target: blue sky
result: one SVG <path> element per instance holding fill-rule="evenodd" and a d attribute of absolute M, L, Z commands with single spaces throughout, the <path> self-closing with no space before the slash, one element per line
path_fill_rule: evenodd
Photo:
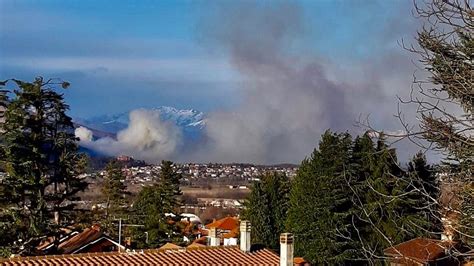
<path fill-rule="evenodd" d="M 72 83 L 71 89 L 65 92 L 73 116 L 86 117 L 102 114 L 120 112 L 142 107 L 151 107 L 165 105 L 209 111 L 232 108 L 240 103 L 242 96 L 241 86 L 242 80 L 241 74 L 230 61 L 228 50 L 218 42 L 211 41 L 209 35 L 225 18 L 221 6 L 232 6 L 224 8 L 225 12 L 233 12 L 234 1 L 149 1 L 35 0 L 14 1 L 2 0 L 0 4 L 0 80 L 13 77 L 29 80 L 38 75 L 46 77 L 59 77 Z M 371 59 L 384 56 L 397 48 L 397 40 L 414 37 L 411 29 L 414 24 L 410 14 L 411 0 L 358 1 L 326 0 L 291 1 L 302 10 L 302 31 L 290 46 L 290 53 L 312 55 L 339 67 L 352 66 Z M 276 1 L 244 1 L 238 4 L 262 6 L 273 6 Z"/>

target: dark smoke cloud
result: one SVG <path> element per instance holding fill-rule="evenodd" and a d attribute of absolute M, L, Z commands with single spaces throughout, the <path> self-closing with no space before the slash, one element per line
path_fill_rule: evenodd
<path fill-rule="evenodd" d="M 396 44 L 399 39 L 412 37 L 418 25 L 404 18 L 412 15 L 402 4 L 399 10 L 394 10 L 391 18 L 378 40 L 381 46 L 374 54 L 361 58 L 342 60 L 335 60 L 320 54 L 314 49 L 308 48 L 308 25 L 304 24 L 306 14 L 296 3 L 272 3 L 271 5 L 259 4 L 227 4 L 216 7 L 214 15 L 209 17 L 201 24 L 204 44 L 214 52 L 228 55 L 231 64 L 239 74 L 241 81 L 239 89 L 242 98 L 239 106 L 231 110 L 211 112 L 207 119 L 204 140 L 196 145 L 175 145 L 180 139 L 169 141 L 174 145 L 167 145 L 164 153 L 159 149 L 149 149 L 144 153 L 148 159 L 168 157 L 182 161 L 245 162 L 262 163 L 299 162 L 313 150 L 324 130 L 343 131 L 360 134 L 365 128 L 353 127 L 359 117 L 370 114 L 372 123 L 375 127 L 391 132 L 401 132 L 401 124 L 393 117 L 397 109 L 397 95 L 408 95 L 415 67 L 412 63 L 413 56 Z M 417 149 L 403 144 L 402 157 L 406 158 Z M 377 12 L 378 5 L 369 4 L 369 12 Z M 174 133 L 165 135 L 179 138 L 180 134 Z M 121 151 L 119 142 L 111 145 Z M 161 127 L 161 122 L 152 122 L 157 128 Z M 134 129 L 129 126 L 128 132 L 141 132 Z M 413 115 L 409 120 L 416 123 Z"/>
<path fill-rule="evenodd" d="M 408 87 L 411 75 L 409 66 L 400 71 L 400 65 L 411 64 L 407 57 L 397 52 L 387 53 L 387 57 L 358 62 L 357 66 L 336 65 L 328 59 L 311 51 L 306 52 L 297 45 L 304 41 L 306 30 L 303 24 L 303 13 L 298 5 L 285 3 L 268 6 L 233 5 L 218 8 L 217 17 L 206 25 L 213 25 L 206 32 L 217 47 L 226 51 L 230 56 L 230 60 L 242 77 L 243 102 L 240 107 L 230 112 L 217 112 L 210 115 L 207 125 L 208 145 L 194 158 L 215 161 L 244 161 L 268 163 L 289 162 L 298 162 L 310 153 L 316 145 L 320 135 L 327 129 L 357 131 L 353 126 L 360 114 L 376 113 L 378 125 L 387 130 L 397 129 L 401 126 L 388 121 L 395 111 L 397 90 Z"/>

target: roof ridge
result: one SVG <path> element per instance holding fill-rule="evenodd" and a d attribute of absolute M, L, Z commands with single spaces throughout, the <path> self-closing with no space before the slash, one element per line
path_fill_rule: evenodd
<path fill-rule="evenodd" d="M 268 249 L 264 249 L 249 253 L 241 251 L 238 246 L 219 246 L 215 247 L 208 247 L 188 248 L 169 250 L 162 250 L 154 249 L 143 251 L 145 250 L 135 250 L 132 252 L 103 252 L 75 254 L 38 256 L 34 257 L 18 257 L 5 260 L 3 264 L 10 265 L 58 265 L 72 263 L 71 265 L 102 265 L 105 263 L 109 265 L 123 265 L 125 262 L 144 264 L 160 262 L 159 264 L 166 264 L 172 261 L 181 264 L 197 263 L 227 265 L 278 265 L 279 260 L 278 255 Z"/>
<path fill-rule="evenodd" d="M 0 259 L 0 262 L 17 261 L 24 261 L 40 259 L 70 258 L 79 257 L 111 256 L 116 255 L 124 254 L 125 255 L 144 254 L 155 253 L 165 253 L 174 250 L 181 250 L 190 251 L 201 250 L 224 249 L 235 249 L 239 247 L 236 245 L 229 245 L 227 246 L 215 246 L 193 247 L 188 248 L 186 247 L 163 249 L 156 248 L 150 249 L 140 249 L 127 251 L 117 252 L 91 252 L 87 253 L 67 254 L 44 255 L 32 256 L 24 256 L 26 257 L 17 256 L 9 258 L 4 258 Z M 256 253 L 255 251 L 251 253 Z"/>

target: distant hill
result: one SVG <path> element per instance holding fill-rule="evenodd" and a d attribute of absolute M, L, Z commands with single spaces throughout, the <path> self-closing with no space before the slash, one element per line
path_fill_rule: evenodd
<path fill-rule="evenodd" d="M 205 125 L 205 113 L 192 109 L 177 109 L 173 107 L 163 106 L 158 108 L 147 109 L 147 110 L 159 113 L 160 117 L 163 121 L 172 121 L 181 129 L 184 135 L 185 139 L 195 139 L 200 137 Z M 77 127 L 82 126 L 90 129 L 93 133 L 95 138 L 110 137 L 115 137 L 118 132 L 128 127 L 129 119 L 129 112 L 121 112 L 123 113 L 103 115 L 84 119 L 85 118 L 74 118 L 74 121 Z"/>
<path fill-rule="evenodd" d="M 205 120 L 206 116 L 204 113 L 193 109 L 178 109 L 173 107 L 163 106 L 146 110 L 156 112 L 157 112 L 162 120 L 172 122 L 182 131 L 184 143 L 190 143 L 200 139 L 206 124 Z M 84 127 L 92 131 L 94 140 L 106 137 L 109 137 L 115 139 L 117 135 L 121 130 L 126 129 L 129 123 L 129 112 L 122 112 L 122 113 L 97 116 L 89 118 L 73 118 L 75 128 Z M 91 157 L 98 158 L 107 156 L 105 155 L 84 147 L 81 147 L 81 151 L 85 152 Z"/>

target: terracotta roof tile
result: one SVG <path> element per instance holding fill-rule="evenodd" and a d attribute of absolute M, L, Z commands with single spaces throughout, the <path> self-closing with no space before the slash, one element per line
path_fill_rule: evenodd
<path fill-rule="evenodd" d="M 301 264 L 306 263 L 306 260 L 302 257 L 295 257 L 294 259 L 294 263 L 297 264 Z"/>
<path fill-rule="evenodd" d="M 434 261 L 444 256 L 446 250 L 453 244 L 448 242 L 437 240 L 422 238 L 418 238 L 410 240 L 384 250 L 385 255 L 401 260 L 407 260 L 414 261 L 422 263 Z"/>
<path fill-rule="evenodd" d="M 278 255 L 269 250 L 265 249 L 250 253 L 245 253 L 235 246 L 221 246 L 219 247 L 212 247 L 185 249 L 182 248 L 178 249 L 156 250 L 158 249 L 135 252 L 128 252 L 90 253 L 67 255 L 41 256 L 33 257 L 24 257 L 0 260 L 0 265 L 10 266 L 17 265 L 68 265 L 72 266 L 79 265 L 279 265 L 279 259 Z"/>
<path fill-rule="evenodd" d="M 225 218 L 218 220 L 206 225 L 205 227 L 209 229 L 211 228 L 215 228 L 223 230 L 228 230 L 230 231 L 235 229 L 239 227 L 239 219 L 236 217 L 225 217 Z"/>
<path fill-rule="evenodd" d="M 100 230 L 100 228 L 95 226 L 90 228 L 86 228 L 83 232 L 80 233 L 75 235 L 69 239 L 65 241 L 58 246 L 58 249 L 62 251 L 63 254 L 68 254 L 72 253 L 82 246 L 100 238 L 103 234 Z"/>

